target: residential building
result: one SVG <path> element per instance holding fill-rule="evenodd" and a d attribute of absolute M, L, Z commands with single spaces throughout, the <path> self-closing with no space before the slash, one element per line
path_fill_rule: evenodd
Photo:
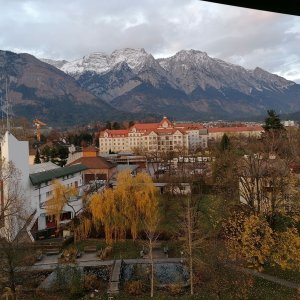
<path fill-rule="evenodd" d="M 31 205 L 35 212 L 35 216 L 27 227 L 27 231 L 30 232 L 34 239 L 42 237 L 45 237 L 45 232 L 40 233 L 43 231 L 51 232 L 50 236 L 55 235 L 55 231 L 57 228 L 57 223 L 54 216 L 48 214 L 46 208 L 46 202 L 53 196 L 53 180 L 57 180 L 66 187 L 72 187 L 79 188 L 83 186 L 82 173 L 87 167 L 81 164 L 75 164 L 77 165 L 63 167 L 59 167 L 55 165 L 51 168 L 40 172 L 34 172 L 29 174 L 30 184 L 27 188 L 29 191 Z M 65 205 L 61 213 L 60 224 L 69 222 L 74 217 L 74 213 L 78 213 L 82 208 L 82 200 L 79 195 L 69 200 L 70 205 Z"/>
<path fill-rule="evenodd" d="M 134 151 L 136 149 L 140 149 L 151 152 L 152 151 L 170 151 L 180 149 L 193 150 L 197 148 L 207 148 L 207 129 L 200 124 L 173 123 L 164 117 L 162 121 L 158 123 L 142 123 L 134 125 L 128 129 L 118 130 L 109 130 L 107 129 L 100 132 L 99 143 L 100 153 Z"/>
<path fill-rule="evenodd" d="M 257 137 L 261 136 L 261 135 L 264 130 L 261 126 L 241 126 L 235 127 L 237 126 L 233 127 L 214 127 L 208 128 L 208 138 L 211 142 L 212 141 L 220 140 L 223 136 L 225 134 L 229 136 L 244 137 Z"/>
<path fill-rule="evenodd" d="M 18 141 L 11 133 L 6 132 L 1 141 L 1 159 L 7 162 L 11 162 L 17 169 L 20 174 L 20 193 L 19 197 L 22 197 L 22 208 L 24 211 L 24 217 L 27 217 L 27 221 L 20 222 L 15 229 L 14 236 L 22 229 L 33 242 L 36 237 L 45 237 L 45 235 L 39 235 L 43 231 L 52 232 L 54 235 L 57 225 L 53 216 L 48 216 L 45 206 L 46 201 L 52 196 L 53 188 L 53 179 L 57 180 L 66 187 L 76 187 L 80 188 L 83 184 L 82 175 L 82 171 L 86 170 L 86 166 L 79 164 L 61 168 L 51 162 L 30 166 L 28 161 L 29 153 L 29 145 L 28 141 Z M 74 210 L 76 214 L 82 207 L 81 197 L 78 196 L 71 199 L 72 203 L 72 207 L 67 205 L 63 208 L 61 216 L 62 222 L 69 222 L 74 216 Z M 14 187 L 8 186 L 4 186 L 1 195 L 1 204 L 8 200 L 8 191 Z M 7 225 L 4 222 L 4 227 Z"/>
<path fill-rule="evenodd" d="M 83 178 L 85 183 L 89 183 L 90 181 L 101 180 L 109 180 L 113 175 L 116 171 L 116 165 L 108 161 L 102 157 L 98 155 L 98 150 L 94 147 L 90 146 L 82 149 L 82 156 L 75 160 L 70 163 L 70 166 L 80 164 L 85 165 L 87 168 L 83 172 Z"/>

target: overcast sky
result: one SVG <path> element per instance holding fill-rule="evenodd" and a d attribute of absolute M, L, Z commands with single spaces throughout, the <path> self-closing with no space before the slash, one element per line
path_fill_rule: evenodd
<path fill-rule="evenodd" d="M 259 66 L 269 71 L 300 83 L 300 17 L 240 8 L 194 0 L 30 0 L 0 0 L 0 49 L 18 52 L 27 52 L 39 57 L 72 60 L 97 51 L 110 53 L 114 50 L 126 47 L 137 48 L 143 48 L 157 57 L 164 57 L 172 55 L 183 49 L 194 49 L 207 52 L 210 56 L 219 58 L 251 69 Z"/>

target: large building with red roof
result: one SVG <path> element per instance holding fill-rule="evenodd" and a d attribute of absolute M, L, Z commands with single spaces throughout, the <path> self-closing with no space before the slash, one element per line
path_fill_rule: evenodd
<path fill-rule="evenodd" d="M 99 147 L 101 153 L 132 151 L 136 149 L 141 149 L 147 151 L 170 151 L 183 148 L 187 150 L 202 148 L 206 148 L 208 137 L 207 130 L 203 125 L 196 123 L 183 123 L 177 124 L 172 122 L 165 116 L 160 123 L 144 123 L 136 124 L 125 130 L 105 130 L 100 132 L 99 141 Z"/>

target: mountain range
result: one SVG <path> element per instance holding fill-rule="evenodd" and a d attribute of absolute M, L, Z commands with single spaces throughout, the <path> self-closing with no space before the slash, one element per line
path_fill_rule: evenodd
<path fill-rule="evenodd" d="M 134 49 L 126 48 L 114 51 L 110 55 L 100 52 L 94 53 L 77 60 L 69 62 L 65 60 L 38 59 L 28 54 L 18 54 L 7 51 L 0 51 L 0 96 L 5 97 L 5 78 L 9 79 L 9 96 L 13 104 L 13 110 L 16 115 L 23 115 L 29 118 L 39 117 L 58 124 L 75 124 L 99 120 L 144 119 L 148 117 L 166 115 L 171 118 L 179 120 L 187 120 L 234 119 L 252 116 L 264 115 L 267 109 L 274 109 L 280 113 L 290 113 L 300 110 L 300 85 L 258 67 L 253 70 L 248 70 L 242 67 L 209 56 L 204 52 L 193 50 L 183 50 L 170 57 L 157 59 L 143 49 Z"/>

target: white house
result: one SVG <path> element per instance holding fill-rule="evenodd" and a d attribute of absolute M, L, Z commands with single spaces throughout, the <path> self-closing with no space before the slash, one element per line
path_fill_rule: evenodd
<path fill-rule="evenodd" d="M 68 187 L 75 187 L 79 188 L 83 185 L 81 172 L 87 168 L 81 164 L 64 167 L 59 167 L 51 163 L 46 163 L 30 166 L 28 161 L 29 151 L 29 146 L 28 141 L 18 141 L 11 133 L 6 132 L 1 141 L 1 158 L 7 162 L 12 162 L 14 166 L 18 169 L 21 175 L 20 185 L 23 192 L 24 209 L 26 210 L 26 214 L 29 218 L 25 224 L 25 220 L 21 225 L 27 232 L 32 241 L 39 237 L 45 238 L 55 235 L 57 223 L 52 216 L 48 216 L 45 208 L 45 202 L 51 197 L 53 190 L 52 180 L 57 179 L 59 182 Z M 68 222 L 74 215 L 74 211 L 70 206 L 64 206 L 61 217 L 62 222 Z M 82 201 L 80 196 L 72 198 L 72 205 L 76 214 L 82 207 Z M 5 195 L 6 188 L 4 187 L 3 201 L 5 202 L 6 193 Z M 18 230 L 22 229 L 19 226 Z"/>

